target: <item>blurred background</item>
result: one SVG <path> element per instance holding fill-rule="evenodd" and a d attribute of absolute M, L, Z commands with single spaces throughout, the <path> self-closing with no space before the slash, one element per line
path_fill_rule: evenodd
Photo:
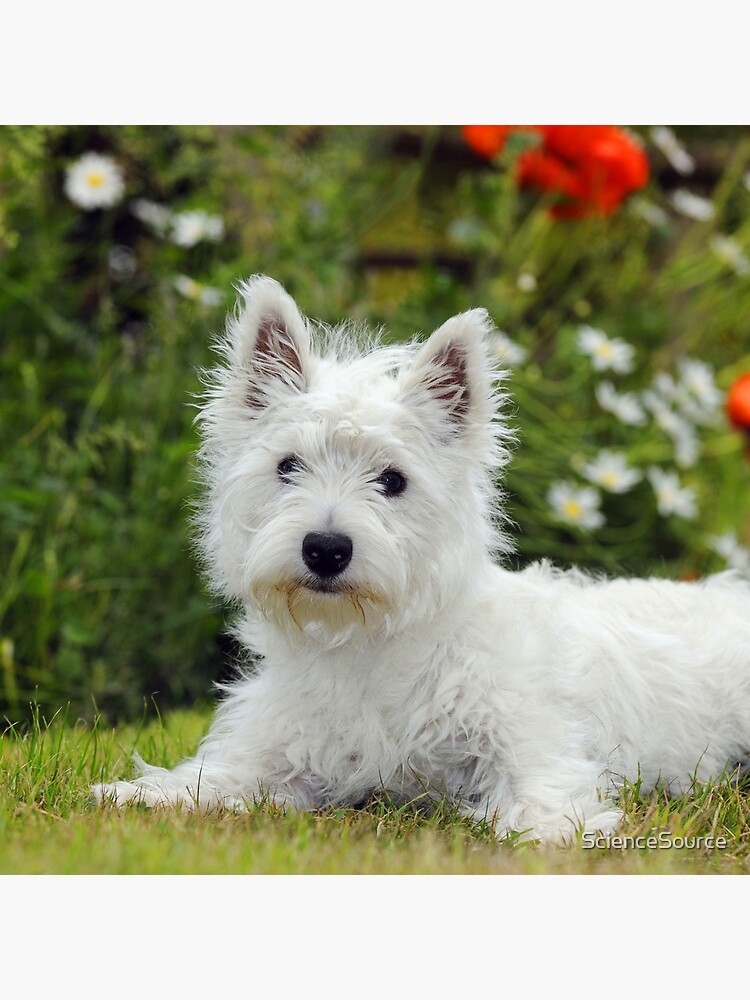
<path fill-rule="evenodd" d="M 663 575 L 690 580 L 712 571 L 750 569 L 749 493 L 750 361 L 750 131 L 749 127 L 479 126 L 401 127 L 5 126 L 0 131 L 0 711 L 12 721 L 27 716 L 32 700 L 49 713 L 67 704 L 77 716 L 121 719 L 210 697 L 211 682 L 228 676 L 237 652 L 224 634 L 226 611 L 204 592 L 190 544 L 189 510 L 195 498 L 193 421 L 201 369 L 212 364 L 211 339 L 221 331 L 237 279 L 262 271 L 282 281 L 306 314 L 332 324 L 351 316 L 397 340 L 430 331 L 456 312 L 478 305 L 488 309 L 500 331 L 491 345 L 507 368 L 519 445 L 505 485 L 516 545 L 513 567 L 541 557 L 611 573 Z"/>

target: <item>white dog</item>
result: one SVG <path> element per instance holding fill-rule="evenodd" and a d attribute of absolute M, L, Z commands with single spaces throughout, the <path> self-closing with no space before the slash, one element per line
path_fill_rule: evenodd
<path fill-rule="evenodd" d="M 499 837 L 513 830 L 548 842 L 569 841 L 580 831 L 611 830 L 622 817 L 615 800 L 624 778 L 678 790 L 732 771 L 750 752 L 750 587 L 730 573 L 692 584 L 659 580 L 597 579 L 542 563 L 517 573 L 498 567 L 495 557 L 509 548 L 501 529 L 496 480 L 512 436 L 498 415 L 500 397 L 485 338 L 492 326 L 484 310 L 472 310 L 450 319 L 423 344 L 381 346 L 347 328 L 314 330 L 279 284 L 262 276 L 241 285 L 242 307 L 230 320 L 201 417 L 204 434 L 202 460 L 208 492 L 200 515 L 201 543 L 215 589 L 244 607 L 236 633 L 252 656 L 252 667 L 231 686 L 197 755 L 168 770 L 143 764 L 138 778 L 95 787 L 98 799 L 205 809 L 242 807 L 263 795 L 302 810 L 359 803 L 382 787 L 400 800 L 446 795 L 471 816 L 494 820 Z"/>

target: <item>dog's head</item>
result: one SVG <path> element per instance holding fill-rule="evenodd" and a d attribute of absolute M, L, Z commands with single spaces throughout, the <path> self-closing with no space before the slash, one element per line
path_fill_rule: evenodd
<path fill-rule="evenodd" d="M 357 636 L 392 634 L 435 617 L 471 595 L 474 569 L 505 544 L 495 508 L 495 472 L 505 462 L 508 433 L 498 418 L 499 394 L 485 339 L 492 326 L 484 310 L 473 310 L 451 318 L 424 343 L 385 347 L 346 326 L 331 330 L 308 322 L 278 282 L 257 276 L 240 286 L 241 302 L 219 347 L 225 362 L 209 374 L 207 400 L 201 414 L 204 438 L 201 459 L 208 490 L 198 519 L 201 547 L 215 588 L 280 628 L 333 647 Z"/>

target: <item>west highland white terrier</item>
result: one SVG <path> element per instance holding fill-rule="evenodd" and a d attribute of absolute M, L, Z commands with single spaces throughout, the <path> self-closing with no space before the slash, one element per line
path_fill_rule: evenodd
<path fill-rule="evenodd" d="M 541 562 L 517 573 L 498 566 L 497 557 L 509 551 L 496 484 L 513 436 L 500 414 L 503 398 L 487 345 L 492 325 L 484 310 L 474 309 L 449 319 L 422 344 L 383 346 L 346 325 L 332 330 L 306 320 L 279 283 L 259 275 L 240 286 L 241 308 L 230 318 L 201 415 L 206 496 L 199 517 L 200 543 L 214 588 L 244 609 L 235 633 L 252 658 L 244 674 L 229 687 L 197 755 L 168 770 L 139 763 L 140 776 L 95 787 L 98 800 L 205 809 L 242 808 L 263 796 L 301 810 L 358 805 L 380 788 L 401 801 L 446 796 L 469 816 L 493 821 L 499 837 L 513 831 L 548 842 L 570 842 L 579 832 L 611 831 L 622 817 L 616 799 L 625 778 L 682 792 L 694 782 L 729 774 L 750 752 L 750 586 L 729 572 L 699 583 L 596 578 Z"/>

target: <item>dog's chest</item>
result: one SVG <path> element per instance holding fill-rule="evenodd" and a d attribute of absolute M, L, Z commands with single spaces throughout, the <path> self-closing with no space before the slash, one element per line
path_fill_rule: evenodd
<path fill-rule="evenodd" d="M 419 797 L 429 789 L 442 791 L 467 784 L 467 775 L 476 772 L 480 727 L 463 716 L 454 696 L 445 690 L 439 675 L 418 672 L 407 682 L 402 674 L 396 679 L 386 671 L 366 676 L 361 671 L 356 675 L 329 675 L 319 680 L 287 709 L 287 718 L 294 717 L 294 723 L 286 730 L 283 754 L 314 805 L 332 804 L 355 805 L 373 792 L 384 789 L 400 799 Z"/>

